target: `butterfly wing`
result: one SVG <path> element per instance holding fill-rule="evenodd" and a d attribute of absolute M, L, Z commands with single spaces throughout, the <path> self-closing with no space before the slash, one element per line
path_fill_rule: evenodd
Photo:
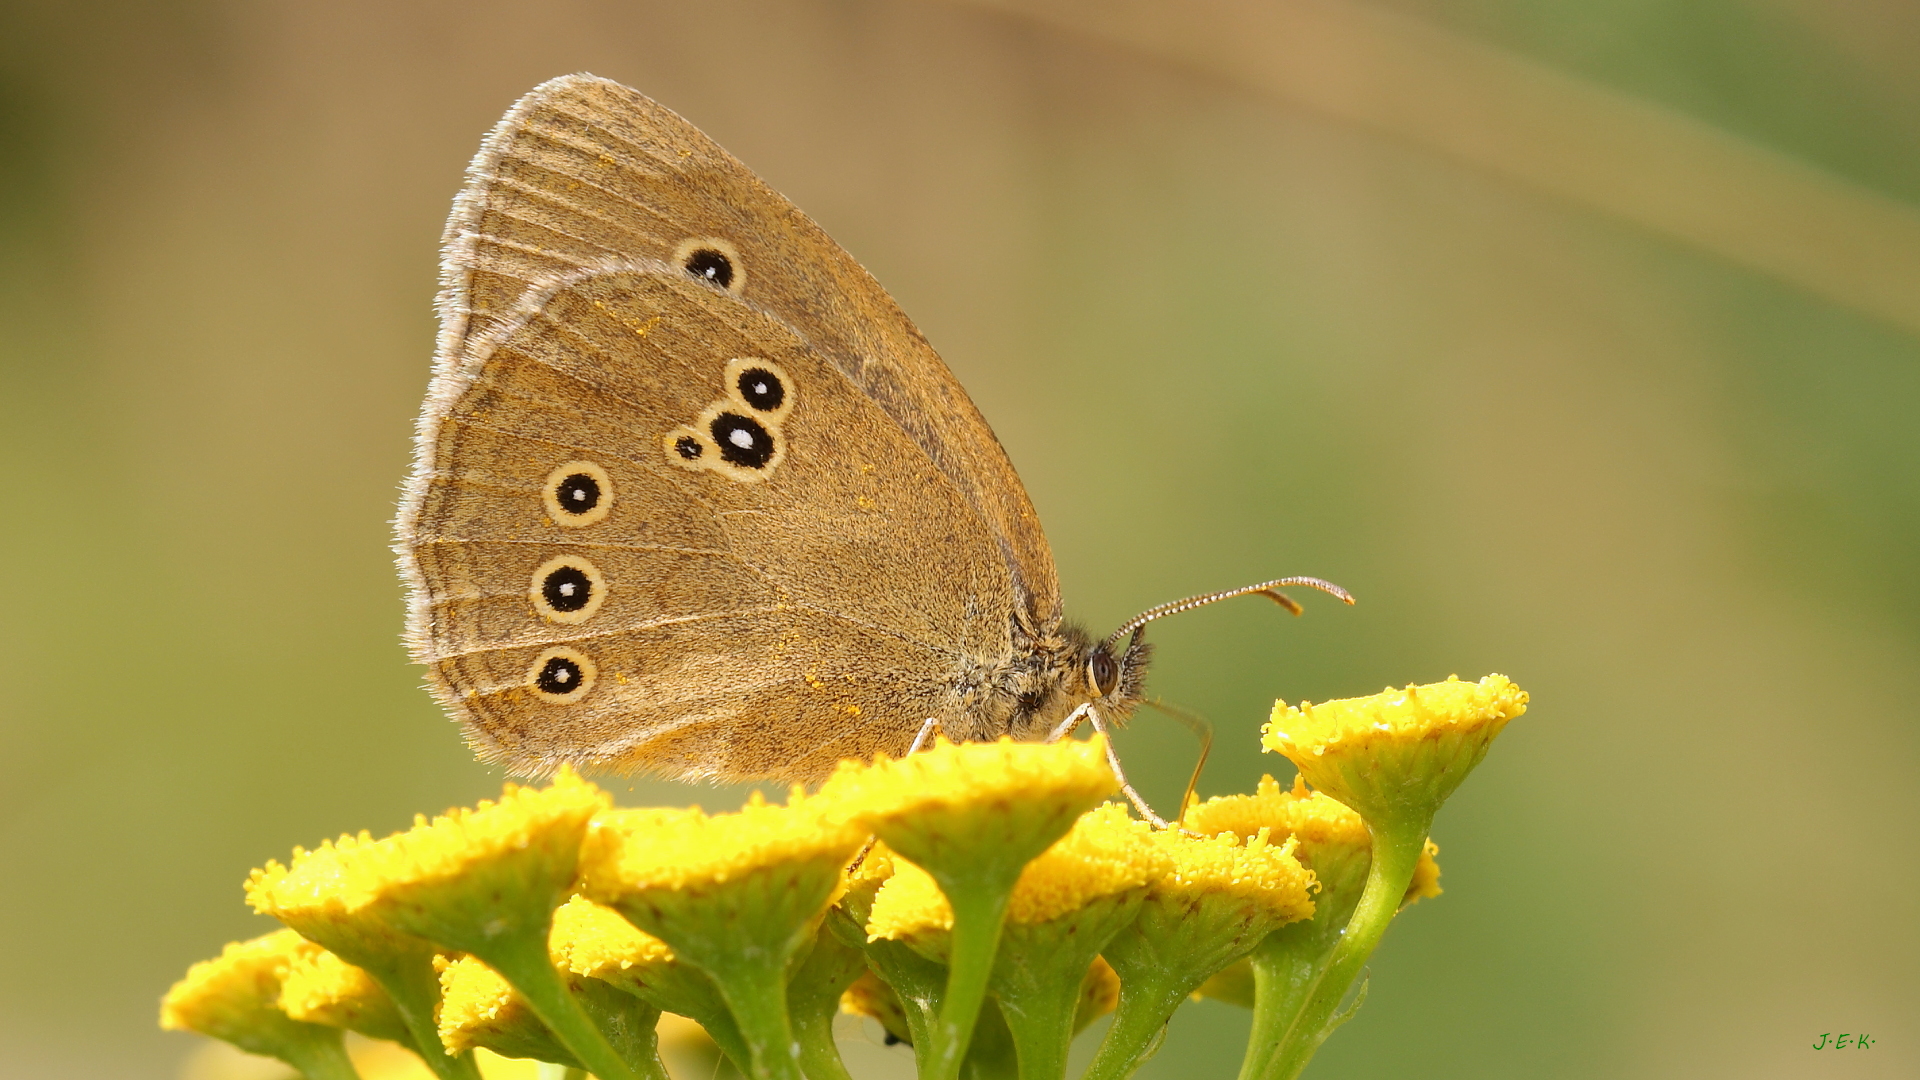
<path fill-rule="evenodd" d="M 473 340 L 501 324 L 530 285 L 611 258 L 655 259 L 678 265 L 703 242 L 731 255 L 732 291 L 789 325 L 910 438 L 986 524 L 1015 597 L 1010 613 L 1028 637 L 1051 637 L 1060 620 L 1058 585 L 1051 554 L 1029 499 L 996 437 L 938 356 L 876 281 L 805 215 L 687 121 L 635 91 L 599 77 L 572 75 L 549 81 L 522 98 L 491 133 L 473 163 L 446 234 L 440 364 L 455 364 Z"/>
<path fill-rule="evenodd" d="M 960 718 L 968 706 L 955 677 L 1010 654 L 1011 622 L 980 615 L 1011 610 L 1014 598 L 989 521 L 908 432 L 831 360 L 775 314 L 655 260 L 617 259 L 570 270 L 532 288 L 465 342 L 465 359 L 439 372 L 423 420 L 419 464 L 402 517 L 402 561 L 413 581 L 412 644 L 446 706 L 463 719 L 480 754 L 532 774 L 569 762 L 694 776 L 815 778 L 842 757 L 901 752 L 921 717 Z"/>

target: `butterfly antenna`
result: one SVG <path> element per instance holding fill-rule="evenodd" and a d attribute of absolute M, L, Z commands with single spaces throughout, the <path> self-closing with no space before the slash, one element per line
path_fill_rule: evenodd
<path fill-rule="evenodd" d="M 1312 577 L 1289 577 L 1224 591 L 1199 595 L 1160 605 L 1135 616 L 1106 639 L 1109 648 L 1121 639 L 1137 632 L 1148 623 L 1154 620 L 1243 595 L 1256 594 L 1267 596 L 1296 617 L 1305 611 L 1298 602 L 1278 590 L 1283 587 L 1297 586 L 1313 588 L 1334 596 L 1350 605 L 1355 603 L 1355 598 L 1343 588 L 1325 580 Z"/>
<path fill-rule="evenodd" d="M 1186 810 L 1195 798 L 1198 780 L 1208 759 L 1214 735 L 1214 728 L 1210 721 L 1199 715 L 1157 699 L 1144 701 L 1144 703 L 1169 715 L 1188 728 L 1200 742 L 1200 751 L 1178 806 L 1178 816 L 1183 820 Z"/>

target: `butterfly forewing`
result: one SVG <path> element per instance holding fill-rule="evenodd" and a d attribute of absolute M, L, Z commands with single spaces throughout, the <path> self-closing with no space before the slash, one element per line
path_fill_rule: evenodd
<path fill-rule="evenodd" d="M 801 212 L 686 121 L 629 88 L 583 74 L 550 81 L 524 97 L 490 135 L 475 162 L 448 228 L 439 366 L 443 373 L 470 359 L 472 343 L 503 327 L 532 285 L 614 259 L 654 259 L 697 272 L 723 271 L 714 280 L 787 324 L 906 436 L 984 524 L 1013 597 L 1006 613 L 1031 635 L 1046 636 L 1059 624 L 1058 590 L 1051 556 L 1027 496 L 996 438 L 942 362 L 873 278 Z"/>

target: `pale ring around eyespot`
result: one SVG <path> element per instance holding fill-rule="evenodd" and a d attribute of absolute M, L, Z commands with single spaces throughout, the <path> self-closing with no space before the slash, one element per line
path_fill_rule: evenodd
<path fill-rule="evenodd" d="M 672 263 L 691 275 L 711 283 L 731 294 L 738 295 L 742 292 L 747 277 L 746 270 L 737 248 L 727 240 L 716 237 L 691 237 L 680 242 L 675 248 Z M 711 260 L 696 257 L 703 253 L 716 253 L 724 263 L 724 282 L 715 275 L 722 268 L 710 264 Z"/>
<path fill-rule="evenodd" d="M 574 555 L 563 555 L 548 559 L 533 573 L 529 587 L 529 597 L 537 614 L 551 622 L 573 625 L 584 623 L 598 612 L 607 595 L 605 580 L 600 570 L 590 560 Z"/>
<path fill-rule="evenodd" d="M 597 667 L 589 657 L 577 650 L 565 647 L 553 647 L 542 652 L 529 667 L 526 686 L 536 698 L 551 704 L 573 704 L 587 696 L 597 679 Z"/>
<path fill-rule="evenodd" d="M 797 390 L 794 379 L 778 363 L 762 358 L 736 358 L 728 360 L 723 370 L 723 385 L 728 396 L 735 402 L 746 407 L 752 414 L 770 424 L 776 425 L 784 421 L 796 404 Z"/>
<path fill-rule="evenodd" d="M 615 497 L 614 485 L 606 471 L 596 463 L 580 460 L 564 462 L 549 473 L 542 486 L 542 501 L 548 517 L 556 524 L 567 527 L 583 527 L 603 521 L 610 513 Z M 582 485 L 568 485 L 567 481 L 583 476 L 589 483 Z M 591 504 L 576 513 L 577 503 L 588 500 Z"/>

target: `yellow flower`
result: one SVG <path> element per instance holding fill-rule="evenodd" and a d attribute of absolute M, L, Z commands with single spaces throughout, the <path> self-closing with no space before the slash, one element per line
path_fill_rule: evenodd
<path fill-rule="evenodd" d="M 1170 857 L 1171 867 L 1150 887 L 1137 919 L 1114 937 L 1103 954 L 1120 975 L 1121 989 L 1118 1011 L 1089 1071 L 1090 1076 L 1127 1076 L 1152 1053 L 1163 1027 L 1176 1008 L 1210 977 L 1246 955 L 1282 925 L 1307 918 L 1315 911 L 1307 895 L 1314 876 L 1292 855 L 1299 841 L 1290 838 L 1278 846 L 1270 843 L 1265 827 L 1245 842 L 1229 830 L 1205 840 L 1170 831 L 1155 836 Z"/>
<path fill-rule="evenodd" d="M 535 1059 L 578 1068 L 578 1062 L 560 1046 L 523 998 L 519 997 L 508 982 L 472 956 L 447 963 L 441 973 L 442 1001 L 438 1023 L 438 1035 L 450 1054 L 482 1047 L 506 1057 Z"/>
<path fill-rule="evenodd" d="M 529 1058 L 580 1069 L 576 1056 L 569 1052 L 516 988 L 472 956 L 446 963 L 441 975 L 443 1002 L 439 1020 L 439 1034 L 450 1053 L 482 1048 L 509 1058 Z M 661 1011 L 599 979 L 573 974 L 566 979 L 568 990 L 621 1055 L 641 1076 L 661 1076 L 655 1030 Z"/>
<path fill-rule="evenodd" d="M 954 1080 L 985 1000 L 1010 896 L 1024 866 L 1070 829 L 1077 817 L 1118 789 L 1105 759 L 1105 739 L 1098 735 L 1086 742 L 1065 741 L 1049 745 L 1011 742 L 954 744 L 938 738 L 932 748 L 896 761 L 879 756 L 871 765 L 844 762 L 822 789 L 822 797 L 837 800 L 901 856 L 924 869 L 938 884 L 953 912 L 952 945 L 944 992 L 924 998 L 938 1001 L 938 1016 L 918 1042 L 923 1080 Z M 909 973 L 912 962 L 883 945 L 868 949 L 875 962 L 892 966 L 889 977 L 923 979 L 929 972 Z"/>
<path fill-rule="evenodd" d="M 291 930 L 282 930 L 259 938 L 227 945 L 218 958 L 194 964 L 163 998 L 159 1025 L 166 1030 L 191 1030 L 226 1041 L 250 1053 L 274 1057 L 315 1078 L 350 1076 L 351 1072 L 338 1029 L 294 1020 L 277 1005 L 283 981 L 294 962 L 320 951 Z"/>
<path fill-rule="evenodd" d="M 1433 898 L 1442 894 L 1443 890 L 1439 884 L 1440 868 L 1437 862 L 1438 846 L 1429 838 L 1426 842 L 1402 903 L 1403 908 L 1423 899 Z"/>
<path fill-rule="evenodd" d="M 544 936 L 547 922 L 573 876 L 579 843 L 589 820 L 609 803 L 606 795 L 565 768 L 545 790 L 508 785 L 498 803 L 481 802 L 477 808 L 455 810 L 385 839 L 343 838 L 328 851 L 299 853 L 285 870 L 273 862 L 249 881 L 249 898 L 256 907 L 298 928 L 315 918 L 388 927 L 461 951 L 481 951 L 488 941 L 532 924 Z"/>
<path fill-rule="evenodd" d="M 411 1046 L 411 1037 L 393 1001 L 369 973 L 315 946 L 310 954 L 294 960 L 281 986 L 279 1005 L 292 1019 L 350 1030 L 366 1036 Z"/>
<path fill-rule="evenodd" d="M 1388 690 L 1374 696 L 1292 707 L 1278 701 L 1263 734 L 1263 748 L 1286 755 L 1313 786 L 1357 811 L 1374 828 L 1423 826 L 1477 763 L 1507 722 L 1525 712 L 1528 696 L 1504 676 L 1490 675 L 1474 684 L 1452 677 L 1445 682 Z"/>
<path fill-rule="evenodd" d="M 837 800 L 899 854 L 927 868 L 974 861 L 985 847 L 1010 853 L 1023 864 L 1057 840 L 1081 814 L 1118 790 L 1104 756 L 1104 737 L 1090 739 L 1046 744 L 999 742 L 953 744 L 940 737 L 931 749 L 894 761 L 881 755 L 871 765 L 844 761 L 822 789 L 822 797 Z"/>
<path fill-rule="evenodd" d="M 550 945 L 555 964 L 572 976 L 598 980 L 638 998 L 663 1011 L 690 1018 L 706 1028 L 728 1056 L 744 1067 L 749 1056 L 725 1003 L 711 979 L 700 970 L 679 962 L 665 942 L 640 930 L 615 911 L 576 895 L 556 911 Z"/>
<path fill-rule="evenodd" d="M 581 875 L 585 894 L 599 902 L 656 891 L 689 892 L 724 890 L 737 881 L 764 876 L 772 867 L 832 866 L 835 880 L 867 834 L 821 798 L 809 798 L 797 787 L 788 806 L 768 803 L 756 792 L 738 813 L 707 815 L 696 807 L 610 811 L 595 822 L 582 855 Z"/>
<path fill-rule="evenodd" d="M 1130 819 L 1123 807 L 1107 803 L 1084 814 L 1066 835 L 1025 866 L 1010 897 L 1008 922 L 1025 925 L 1046 922 L 1077 911 L 1095 899 L 1147 885 L 1165 871 L 1170 861 L 1146 823 Z M 944 932 L 952 929 L 954 918 L 952 907 L 929 873 L 901 858 L 876 897 L 868 927 L 869 939 L 891 939 L 924 942 L 931 958 L 944 959 Z"/>
<path fill-rule="evenodd" d="M 564 768 L 547 789 L 508 786 L 500 801 L 453 811 L 389 838 L 347 837 L 312 852 L 298 851 L 289 867 L 271 863 L 248 881 L 248 901 L 370 973 L 392 997 L 415 1041 L 441 1076 L 472 1076 L 472 1067 L 441 1061 L 434 1013 L 439 989 L 430 969 L 432 944 L 477 956 L 507 976 L 572 1053 L 608 1080 L 631 1080 L 633 1075 L 557 980 L 546 951 L 551 917 L 574 877 L 580 842 L 590 818 L 609 803 L 603 793 Z"/>
<path fill-rule="evenodd" d="M 1314 881 L 1313 874 L 1294 857 L 1299 841 L 1291 837 L 1276 846 L 1268 836 L 1258 834 L 1243 841 L 1229 834 L 1201 840 L 1171 831 L 1156 834 L 1155 838 L 1171 857 L 1171 867 L 1148 891 L 1148 905 L 1170 923 L 1192 919 L 1201 907 L 1233 911 L 1233 916 L 1278 925 L 1310 917 L 1315 907 L 1307 895 Z"/>
<path fill-rule="evenodd" d="M 1304 776 L 1296 775 L 1292 790 L 1282 789 L 1271 775 L 1262 776 L 1255 794 L 1219 796 L 1190 806 L 1182 820 L 1182 827 L 1205 836 L 1231 834 L 1248 841 L 1265 830 L 1275 845 L 1290 839 L 1297 841 L 1296 858 L 1316 875 L 1323 907 L 1331 902 L 1343 923 L 1347 909 L 1357 900 L 1368 869 L 1372 841 L 1365 822 L 1355 811 L 1324 794 L 1307 790 Z M 1428 840 L 1403 905 L 1439 895 L 1439 868 L 1434 858 L 1439 849 Z"/>
<path fill-rule="evenodd" d="M 788 966 L 808 944 L 843 881 L 845 867 L 867 835 L 829 800 L 807 797 L 796 788 L 787 806 L 770 805 L 756 796 L 738 814 L 707 815 L 696 808 L 608 812 L 596 820 L 581 851 L 581 894 L 616 910 L 636 926 L 668 943 L 676 957 L 704 971 L 718 988 L 740 1030 L 755 1075 L 799 1078 L 799 1045 L 792 1036 L 785 990 Z"/>
<path fill-rule="evenodd" d="M 1125 808 L 1107 803 L 1084 814 L 1065 836 L 1025 866 L 1011 895 L 1003 940 L 991 971 L 990 986 L 1011 1033 L 1024 1072 L 1044 1076 L 1061 1072 L 1091 968 L 1106 943 L 1133 921 L 1150 885 L 1166 874 L 1173 861 L 1148 824 L 1130 819 Z M 947 959 L 954 911 L 926 871 L 902 860 L 875 900 L 869 930 L 871 937 L 903 940 L 932 959 Z"/>
<path fill-rule="evenodd" d="M 655 967 L 673 962 L 673 951 L 662 941 L 638 929 L 612 910 L 575 895 L 555 911 L 550 950 L 556 963 L 570 973 L 601 979 L 618 985 L 631 974 L 639 979 Z"/>
<path fill-rule="evenodd" d="M 365 831 L 356 836 L 342 836 L 336 841 L 324 841 L 314 850 L 295 848 L 290 867 L 273 860 L 251 873 L 246 884 L 247 900 L 256 911 L 273 916 L 306 937 L 359 966 L 378 972 L 401 957 L 429 965 L 435 949 L 430 942 L 365 914 L 375 895 L 368 890 L 366 875 L 354 871 L 355 862 L 377 842 Z"/>

